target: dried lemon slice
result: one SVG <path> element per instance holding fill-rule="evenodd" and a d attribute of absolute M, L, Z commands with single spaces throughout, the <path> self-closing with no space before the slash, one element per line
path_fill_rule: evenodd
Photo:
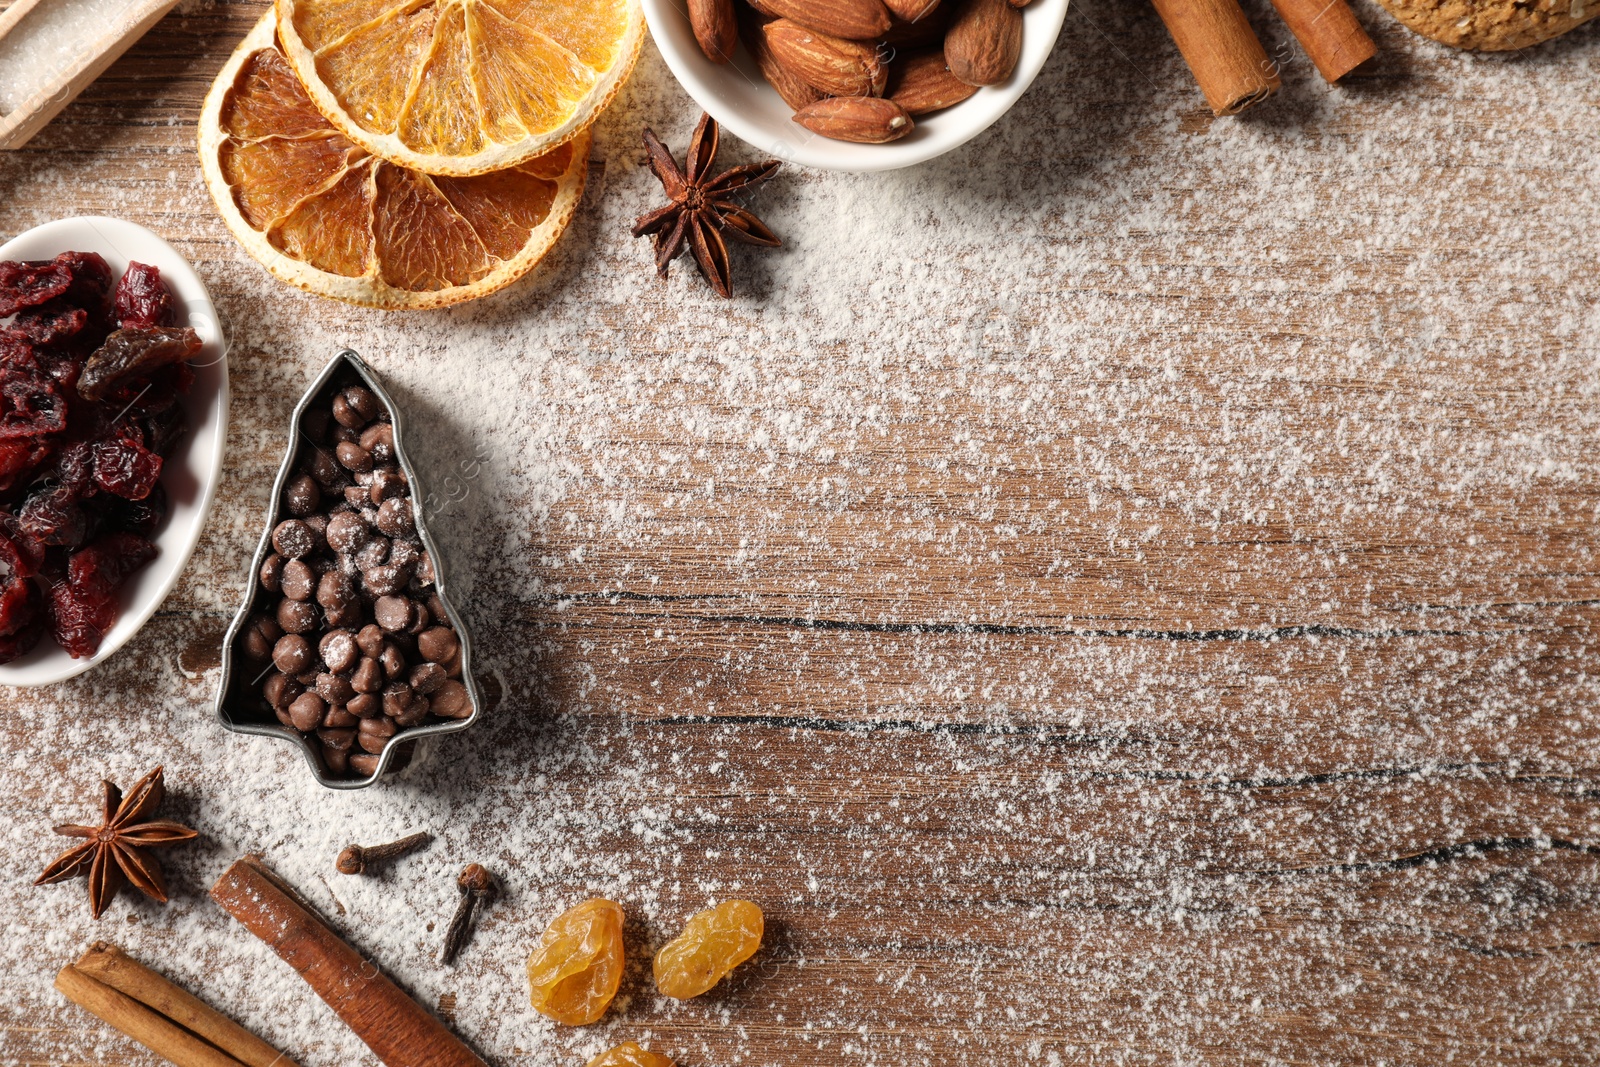
<path fill-rule="evenodd" d="M 590 146 L 587 132 L 549 152 L 510 169 L 475 177 L 434 177 L 385 162 L 344 138 L 315 108 L 274 43 L 275 17 L 269 10 L 231 57 L 209 92 L 201 115 L 199 145 L 205 181 L 228 227 L 248 252 L 279 278 L 305 290 L 352 303 L 383 308 L 430 308 L 476 298 L 503 288 L 536 265 L 567 226 L 582 194 Z"/>
<path fill-rule="evenodd" d="M 515 165 L 551 149 L 586 129 L 619 89 L 635 63 L 646 29 L 640 0 L 276 0 L 281 49 L 317 107 L 342 134 L 370 152 L 399 165 L 428 173 L 470 176 Z"/>

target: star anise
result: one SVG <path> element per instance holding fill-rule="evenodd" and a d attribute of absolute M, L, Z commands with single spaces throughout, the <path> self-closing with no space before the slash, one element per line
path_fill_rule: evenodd
<path fill-rule="evenodd" d="M 87 873 L 91 913 L 97 920 L 126 882 L 131 884 L 150 897 L 164 904 L 167 899 L 165 883 L 159 864 L 145 851 L 196 838 L 197 831 L 170 820 L 145 821 L 164 799 L 163 768 L 158 767 L 136 783 L 126 798 L 111 781 L 104 781 L 102 826 L 65 825 L 54 827 L 54 832 L 64 836 L 88 839 L 58 856 L 33 884 L 48 884 Z"/>
<path fill-rule="evenodd" d="M 708 178 L 719 147 L 719 125 L 707 114 L 703 114 L 689 144 L 685 168 L 680 170 L 672 154 L 648 127 L 643 132 L 650 167 L 662 184 L 671 203 L 638 219 L 632 230 L 633 237 L 653 235 L 658 273 L 665 278 L 669 263 L 689 247 L 702 276 L 726 299 L 733 294 L 725 237 L 744 243 L 768 247 L 779 247 L 782 241 L 752 213 L 735 202 L 735 198 L 772 177 L 781 165 L 776 159 L 738 167 Z"/>

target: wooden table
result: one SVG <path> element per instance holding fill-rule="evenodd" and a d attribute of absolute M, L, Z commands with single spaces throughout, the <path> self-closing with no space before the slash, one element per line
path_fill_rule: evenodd
<path fill-rule="evenodd" d="M 462 311 L 386 317 L 287 292 L 241 254 L 212 212 L 190 148 L 201 96 L 259 6 L 202 2 L 169 18 L 24 151 L 0 158 L 0 235 L 69 213 L 115 213 L 162 231 L 196 263 L 232 326 L 233 419 L 222 496 L 186 581 L 131 646 L 91 675 L 47 691 L 0 691 L 9 805 L 4 852 L 8 994 L 0 1015 L 0 1062 L 37 1065 L 153 1063 L 48 990 L 53 969 L 100 935 L 180 978 L 311 1065 L 362 1062 L 361 1046 L 203 895 L 227 861 L 257 849 L 497 1063 L 574 1064 L 622 1037 L 642 1037 L 689 1067 L 850 1064 L 1571 1064 L 1600 1062 L 1600 719 L 1597 703 L 1600 198 L 1600 36 L 1593 29 L 1517 57 L 1464 57 L 1415 39 L 1370 5 L 1360 11 L 1383 49 L 1378 66 L 1338 93 L 1324 88 L 1263 3 L 1250 13 L 1284 68 L 1284 95 L 1241 119 L 1212 122 L 1155 16 L 1144 5 L 1085 0 L 1036 87 L 995 130 L 934 165 L 874 178 L 795 172 L 766 191 L 759 208 L 790 247 L 736 261 L 741 299 L 718 302 L 683 264 L 661 285 L 625 225 L 657 201 L 636 138 L 647 122 L 680 151 L 696 114 L 652 50 L 598 131 L 592 184 L 571 231 L 535 281 Z M 416 413 L 422 469 L 453 500 L 441 518 L 486 664 L 506 694 L 494 716 L 374 795 L 322 796 L 286 750 L 223 735 L 209 717 L 219 638 L 241 590 L 292 395 L 341 342 L 366 352 Z M 172 855 L 170 907 L 123 899 L 97 928 L 74 887 L 26 888 L 55 847 L 48 825 L 86 816 L 100 776 L 127 781 L 160 761 L 202 843 Z M 560 1031 L 527 1010 L 520 963 L 551 914 L 594 892 L 628 906 L 633 967 L 607 1030 Z M 717 995 L 681 1006 L 651 996 L 646 953 L 705 902 L 737 894 L 768 908 L 768 948 Z M 509 893 L 454 972 L 433 962 L 454 870 L 476 858 L 500 871 Z M 434 828 L 435 847 L 374 883 L 335 882 L 330 861 L 357 818 L 364 833 Z"/>

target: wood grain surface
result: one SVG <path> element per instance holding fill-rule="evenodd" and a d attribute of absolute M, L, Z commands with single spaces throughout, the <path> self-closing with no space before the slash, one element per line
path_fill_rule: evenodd
<path fill-rule="evenodd" d="M 660 285 L 626 224 L 658 201 L 637 141 L 647 123 L 680 151 L 697 114 L 649 45 L 631 84 L 597 127 L 594 176 L 574 227 L 536 278 L 504 296 L 433 316 L 362 312 L 283 290 L 238 251 L 211 210 L 190 147 L 202 94 L 260 6 L 228 2 L 182 6 L 21 152 L 0 155 L 0 235 L 71 213 L 112 213 L 156 228 L 196 263 L 232 328 L 233 399 L 223 495 L 186 579 L 140 636 L 99 670 L 49 691 L 0 690 L 9 805 L 3 862 L 9 990 L 0 1011 L 0 1062 L 33 1066 L 153 1062 L 52 996 L 45 976 L 98 935 L 73 887 L 27 888 L 54 848 L 45 828 L 78 815 L 99 778 L 165 762 L 177 812 L 208 840 L 171 858 L 172 905 L 123 900 L 108 920 L 119 940 L 309 1066 L 371 1059 L 207 901 L 203 889 L 237 855 L 257 849 L 494 1063 L 578 1064 L 612 1042 L 639 1037 L 689 1067 L 956 1064 L 1595 1064 L 1600 1013 L 1600 596 L 1596 432 L 1600 425 L 1600 34 L 1590 27 L 1538 51 L 1485 59 L 1416 40 L 1370 4 L 1358 10 L 1381 55 L 1344 90 L 1328 91 L 1263 2 L 1247 10 L 1284 72 L 1281 97 L 1240 119 L 1213 121 L 1153 12 L 1138 2 L 1075 3 L 1055 57 L 1017 109 L 969 147 L 911 172 L 873 177 L 791 172 L 757 206 L 789 247 L 735 260 L 740 300 L 718 302 L 683 263 Z M 439 533 L 462 574 L 479 650 L 504 700 L 481 728 L 431 752 L 385 794 L 324 798 L 287 752 L 222 734 L 209 718 L 219 640 L 240 593 L 293 396 L 337 344 L 360 348 L 410 408 Z M 615 894 L 633 918 L 626 998 L 601 1032 L 561 1031 L 528 1012 L 520 967 L 545 920 L 589 893 Z M 706 1002 L 668 1003 L 650 995 L 647 956 L 692 910 L 737 894 L 768 908 L 768 947 Z M 452 873 L 474 858 L 493 865 L 511 890 L 456 972 L 438 967 L 432 924 L 453 904 Z M 373 889 L 329 882 L 333 854 L 357 833 L 435 830 L 435 848 Z"/>

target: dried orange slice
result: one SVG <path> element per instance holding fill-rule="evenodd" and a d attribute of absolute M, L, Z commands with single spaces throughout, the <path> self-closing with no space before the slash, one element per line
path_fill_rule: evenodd
<path fill-rule="evenodd" d="M 351 141 L 391 162 L 428 173 L 468 176 L 512 166 L 554 148 L 587 127 L 615 95 L 635 63 L 646 29 L 640 0 L 276 0 L 281 48 L 318 109 Z"/>
<path fill-rule="evenodd" d="M 235 51 L 209 92 L 200 118 L 200 157 L 206 183 L 228 227 L 248 252 L 279 278 L 302 289 L 355 304 L 386 308 L 425 308 L 445 306 L 492 293 L 527 273 L 548 251 L 572 217 L 585 183 L 589 145 L 588 131 L 549 152 L 510 169 L 475 177 L 434 177 L 385 162 L 344 138 L 315 108 L 275 44 L 275 16 L 269 11 Z"/>

